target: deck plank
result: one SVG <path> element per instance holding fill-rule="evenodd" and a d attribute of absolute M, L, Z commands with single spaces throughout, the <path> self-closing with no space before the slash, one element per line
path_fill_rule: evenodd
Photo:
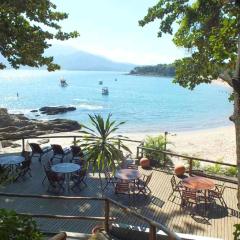
<path fill-rule="evenodd" d="M 187 213 L 180 208 L 180 199 L 177 198 L 173 201 L 168 200 L 171 190 L 171 186 L 170 181 L 171 175 L 163 171 L 157 170 L 141 170 L 143 173 L 148 174 L 153 171 L 153 176 L 149 186 L 152 190 L 152 195 L 146 199 L 144 196 L 138 196 L 135 200 L 131 199 L 129 202 L 128 196 L 115 196 L 113 187 L 109 185 L 108 190 L 107 188 L 103 195 L 109 197 L 135 210 L 139 213 L 160 223 L 165 225 L 176 232 L 226 239 L 232 239 L 233 225 L 239 221 L 239 213 L 237 206 L 236 189 L 227 188 L 224 194 L 224 198 L 229 208 L 229 215 L 227 216 L 225 210 L 218 206 L 211 214 L 211 218 L 208 219 L 209 224 L 199 222 L 194 219 Z M 12 198 L 0 197 L 0 207 L 5 208 L 14 209 L 19 212 L 40 213 L 74 215 L 104 216 L 104 203 L 99 201 L 73 200 L 69 201 L 65 200 L 54 200 L 32 199 Z M 32 165 L 32 178 L 27 178 L 23 181 L 13 183 L 0 187 L 0 191 L 12 193 L 31 194 L 47 194 L 47 180 L 43 186 L 41 182 L 44 176 L 42 165 L 36 159 Z M 66 221 L 62 220 L 38 219 L 37 222 L 42 229 L 54 232 L 62 230 L 90 233 L 92 228 L 100 222 L 94 222 L 79 220 L 72 220 Z M 97 174 L 89 173 L 87 181 L 88 187 L 83 187 L 81 191 L 65 193 L 66 196 L 96 196 L 101 197 L 102 193 L 99 180 Z M 111 206 L 111 216 L 116 217 L 118 223 L 124 223 L 144 227 L 148 227 L 146 224 L 135 217 L 125 214 L 115 206 Z M 228 187 L 234 187 L 234 184 L 227 184 Z"/>

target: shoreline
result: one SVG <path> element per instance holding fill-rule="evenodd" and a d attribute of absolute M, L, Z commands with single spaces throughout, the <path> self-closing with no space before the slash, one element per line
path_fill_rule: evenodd
<path fill-rule="evenodd" d="M 236 154 L 235 131 L 233 124 L 232 126 L 220 127 L 218 128 L 199 130 L 184 132 L 177 132 L 173 134 L 169 134 L 166 139 L 172 144 L 168 144 L 167 149 L 177 153 L 205 159 L 215 161 L 222 161 L 228 163 L 236 164 Z M 125 136 L 133 140 L 142 141 L 145 137 L 149 135 L 153 136 L 157 136 L 162 133 L 126 133 L 121 135 Z M 73 139 L 69 138 L 70 139 L 50 139 L 50 143 L 58 143 L 64 146 L 70 146 Z M 136 153 L 136 148 L 140 143 L 125 142 L 126 145 L 131 149 L 134 154 Z M 48 135 L 47 136 L 65 135 L 63 136 L 72 135 L 80 135 L 76 132 L 70 132 L 68 133 L 60 133 Z"/>
<path fill-rule="evenodd" d="M 236 164 L 236 154 L 235 131 L 233 124 L 232 126 L 221 127 L 217 128 L 200 130 L 196 130 L 185 132 L 177 132 L 173 134 L 168 134 L 167 139 L 170 143 L 167 145 L 167 149 L 176 153 L 189 156 L 201 158 L 214 161 L 222 161 L 228 163 Z M 121 135 L 133 140 L 141 141 L 147 136 L 157 136 L 165 133 L 158 133 L 131 133 L 113 134 L 116 135 Z M 73 138 L 51 138 L 48 143 L 43 145 L 59 144 L 65 147 L 70 147 L 73 143 Z M 65 132 L 42 135 L 45 136 L 61 136 L 82 135 L 78 132 L 75 131 L 71 132 Z M 133 157 L 136 153 L 136 149 L 139 143 L 127 142 L 126 140 L 125 144 L 130 148 L 133 153 Z M 15 148 L 11 148 L 7 147 L 9 148 L 4 148 L 4 153 L 21 151 L 21 147 Z M 29 139 L 28 142 L 37 142 L 41 139 Z M 21 144 L 21 140 L 16 142 Z"/>

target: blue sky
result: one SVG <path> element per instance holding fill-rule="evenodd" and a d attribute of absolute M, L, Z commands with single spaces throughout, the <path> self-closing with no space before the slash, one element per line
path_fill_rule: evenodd
<path fill-rule="evenodd" d="M 65 31 L 77 30 L 80 34 L 79 39 L 69 40 L 61 44 L 71 45 L 73 47 L 85 51 L 104 56 L 113 60 L 121 62 L 127 62 L 137 64 L 147 64 L 170 63 L 184 55 L 184 50 L 175 47 L 171 40 L 171 36 L 167 35 L 161 38 L 157 38 L 158 22 L 152 23 L 143 28 L 138 25 L 138 21 L 147 13 L 147 9 L 156 3 L 156 0 L 82 0 L 52 0 L 58 6 L 57 10 L 64 11 L 69 13 L 69 18 L 61 23 Z"/>

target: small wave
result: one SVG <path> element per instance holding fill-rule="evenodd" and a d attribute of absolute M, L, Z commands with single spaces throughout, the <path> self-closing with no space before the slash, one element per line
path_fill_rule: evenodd
<path fill-rule="evenodd" d="M 89 104 L 83 103 L 75 106 L 78 108 L 90 110 L 98 110 L 103 109 L 103 106 L 91 104 Z"/>
<path fill-rule="evenodd" d="M 30 111 L 33 109 L 8 109 L 8 112 L 11 114 L 22 114 L 26 115 L 32 113 Z"/>
<path fill-rule="evenodd" d="M 86 99 L 74 98 L 73 101 L 82 102 L 88 102 L 88 100 Z"/>

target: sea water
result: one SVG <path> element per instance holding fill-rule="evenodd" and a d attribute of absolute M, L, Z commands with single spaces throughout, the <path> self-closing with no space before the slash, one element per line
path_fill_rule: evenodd
<path fill-rule="evenodd" d="M 134 76 L 119 72 L 85 71 L 59 71 L 51 73 L 43 70 L 2 70 L 0 73 L 0 106 L 6 108 L 12 113 L 24 113 L 26 116 L 37 119 L 48 119 L 63 118 L 76 120 L 84 124 L 89 124 L 89 119 L 88 114 L 100 114 L 105 117 L 112 112 L 112 119 L 127 122 L 120 128 L 119 132 L 156 132 L 171 131 L 169 132 L 203 129 L 225 126 L 230 124 L 229 117 L 232 113 L 233 109 L 233 103 L 229 102 L 228 99 L 231 89 L 224 86 L 216 85 L 203 84 L 199 86 L 193 91 L 185 89 L 176 84 L 172 83 L 173 78 L 167 77 Z M 29 112 L 34 109 L 38 109 L 44 106 L 60 106 L 58 105 L 70 106 L 74 106 L 78 109 L 72 112 L 51 116 L 44 115 L 37 113 Z M 60 86 L 60 79 L 63 77 L 69 85 L 64 88 Z M 109 95 L 102 95 L 101 91 L 103 87 L 108 87 L 109 91 Z M 103 81 L 103 85 L 99 85 L 99 81 Z"/>

